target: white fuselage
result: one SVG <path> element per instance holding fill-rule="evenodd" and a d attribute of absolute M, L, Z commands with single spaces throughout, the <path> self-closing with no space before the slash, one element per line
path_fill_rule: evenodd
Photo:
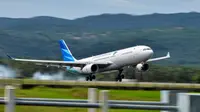
<path fill-rule="evenodd" d="M 103 54 L 90 57 L 79 60 L 77 61 L 86 62 L 91 62 L 89 63 L 96 62 L 111 62 L 112 64 L 106 67 L 102 68 L 100 68 L 98 72 L 103 72 L 113 70 L 118 70 L 123 67 L 126 66 L 130 66 L 128 65 L 134 66 L 140 63 L 145 62 L 152 57 L 153 53 L 153 51 L 150 47 L 142 45 L 141 46 L 137 46 L 128 48 L 115 51 L 106 53 Z M 82 73 L 82 71 L 80 67 L 73 67 L 72 69 L 80 73 Z"/>

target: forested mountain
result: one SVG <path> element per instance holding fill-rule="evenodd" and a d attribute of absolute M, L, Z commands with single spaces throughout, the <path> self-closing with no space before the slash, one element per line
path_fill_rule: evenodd
<path fill-rule="evenodd" d="M 160 56 L 165 55 L 170 50 L 172 58 L 168 60 L 159 62 L 163 64 L 184 65 L 200 65 L 200 13 L 192 12 L 190 13 L 162 14 L 154 14 L 138 16 L 133 15 L 121 14 L 106 14 L 91 16 L 70 20 L 52 17 L 43 16 L 30 18 L 0 18 L 0 56 L 5 58 L 5 53 L 8 53 L 13 56 L 18 57 L 35 58 L 39 59 L 44 58 L 61 59 L 59 47 L 58 42 L 59 39 L 64 39 L 69 46 L 69 47 L 76 58 L 82 58 L 93 55 L 132 46 L 137 45 L 143 44 L 151 46 L 154 50 L 155 56 Z"/>

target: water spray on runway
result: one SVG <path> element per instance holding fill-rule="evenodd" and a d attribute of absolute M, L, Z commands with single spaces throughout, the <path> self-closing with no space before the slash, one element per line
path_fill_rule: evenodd
<path fill-rule="evenodd" d="M 46 73 L 42 73 L 38 71 L 39 72 L 35 72 L 33 75 L 33 79 L 40 80 L 63 80 L 64 78 L 64 73 L 63 72 L 53 73 L 54 74 Z"/>
<path fill-rule="evenodd" d="M 36 80 L 83 80 L 83 77 L 75 75 L 76 74 L 70 74 L 63 72 L 65 71 L 60 71 L 56 73 L 43 73 L 39 71 L 38 71 L 34 73 L 32 78 Z"/>
<path fill-rule="evenodd" d="M 78 75 L 74 74 L 71 74 L 67 72 L 63 71 L 60 71 L 52 73 L 47 73 L 49 72 L 43 73 L 39 71 L 38 71 L 34 73 L 33 72 L 32 79 L 37 80 L 83 80 L 86 78 L 83 76 Z M 0 79 L 15 78 L 17 78 L 17 74 L 20 74 L 20 72 L 16 72 L 18 71 L 8 66 L 2 65 L 0 65 Z"/>
<path fill-rule="evenodd" d="M 9 78 L 16 78 L 17 74 L 16 76 L 16 71 L 11 68 L 4 65 L 0 65 L 0 79 Z"/>

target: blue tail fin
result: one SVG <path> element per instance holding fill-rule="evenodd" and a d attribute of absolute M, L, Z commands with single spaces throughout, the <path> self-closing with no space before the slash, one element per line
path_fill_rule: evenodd
<path fill-rule="evenodd" d="M 66 44 L 64 40 L 59 40 L 60 47 L 62 55 L 64 61 L 75 61 L 76 60 L 73 56 Z"/>

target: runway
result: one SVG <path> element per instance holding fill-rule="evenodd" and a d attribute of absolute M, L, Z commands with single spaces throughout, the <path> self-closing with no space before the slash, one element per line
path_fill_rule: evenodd
<path fill-rule="evenodd" d="M 23 79 L 1 79 L 0 82 L 1 85 L 16 85 L 21 87 L 22 88 L 27 88 L 37 86 L 43 86 L 65 88 L 78 87 L 87 88 L 91 88 L 110 89 L 118 89 L 137 90 L 139 89 L 144 90 L 179 90 L 196 91 L 200 91 L 200 84 L 190 83 L 165 83 L 147 82 L 135 82 L 137 81 L 131 82 L 124 82 L 106 81 L 79 81 L 63 80 L 59 81 L 47 80 L 41 80 Z"/>

